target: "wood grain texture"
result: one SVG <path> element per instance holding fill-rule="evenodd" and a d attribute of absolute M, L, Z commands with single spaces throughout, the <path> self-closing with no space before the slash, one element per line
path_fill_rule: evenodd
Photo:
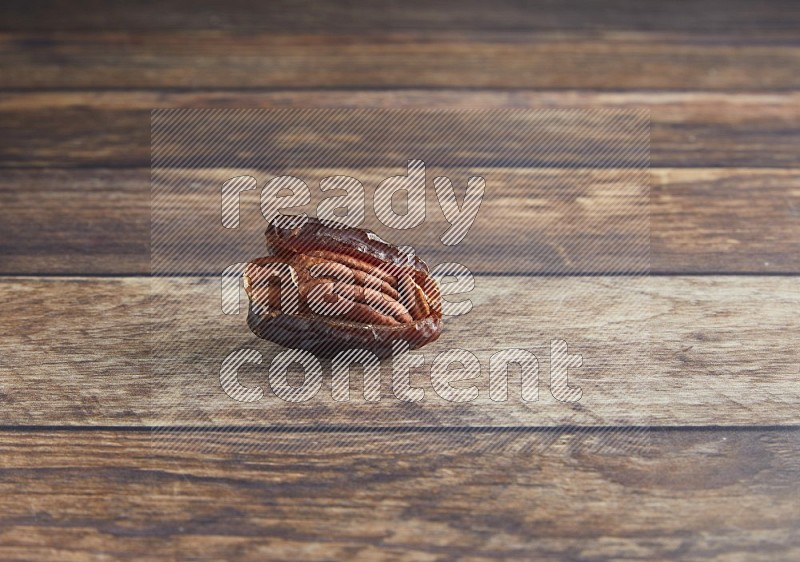
<path fill-rule="evenodd" d="M 0 34 L 0 63 L 4 68 L 0 89 L 62 88 L 317 88 L 324 87 L 347 88 L 476 88 L 586 89 L 759 90 L 791 90 L 800 86 L 800 44 L 795 33 L 709 33 L 702 36 L 683 32 L 610 31 L 595 35 L 565 30 L 550 32 L 514 31 L 371 31 L 348 33 L 333 29 L 314 33 L 269 32 L 243 33 L 238 30 L 175 30 L 154 31 L 4 32 Z"/>
<path fill-rule="evenodd" d="M 104 29 L 108 30 L 217 29 L 244 31 L 288 31 L 299 32 L 337 30 L 357 31 L 440 30 L 518 30 L 545 31 L 580 30 L 588 32 L 620 30 L 713 32 L 718 31 L 793 31 L 800 23 L 800 12 L 796 3 L 789 0 L 767 0 L 755 3 L 744 0 L 706 0 L 645 5 L 622 0 L 608 0 L 600 10 L 592 0 L 567 0 L 529 5 L 511 0 L 494 0 L 491 11 L 479 0 L 440 0 L 434 4 L 424 0 L 384 1 L 378 9 L 367 3 L 322 2 L 313 0 L 285 0 L 257 3 L 246 0 L 228 0 L 223 11 L 216 0 L 162 2 L 148 0 L 132 4 L 123 0 L 77 0 L 71 3 L 72 10 L 59 10 L 62 5 L 58 0 L 39 1 L 33 6 L 23 0 L 6 0 L 0 7 L 0 29 L 35 31 L 70 30 L 74 31 Z"/>
<path fill-rule="evenodd" d="M 798 337 L 800 166 L 800 3 L 788 0 L 704 0 L 660 3 L 576 0 L 528 4 L 514 0 L 403 0 L 366 7 L 353 2 L 214 0 L 74 0 L 4 0 L 0 9 L 0 273 L 44 275 L 0 279 L 0 560 L 499 560 L 800 560 Z M 537 354 L 551 335 L 566 337 L 585 358 L 584 398 L 567 414 L 550 400 L 546 375 L 537 409 L 443 408 L 440 401 L 395 410 L 384 388 L 385 429 L 363 427 L 378 416 L 355 404 L 331 403 L 328 380 L 319 400 L 306 409 L 278 409 L 273 396 L 246 408 L 217 402 L 224 396 L 202 362 L 209 354 L 250 341 L 233 316 L 230 332 L 216 332 L 218 313 L 186 318 L 217 286 L 198 279 L 172 280 L 162 313 L 175 311 L 169 338 L 151 338 L 148 308 L 163 289 L 144 277 L 79 277 L 149 272 L 150 109 L 161 107 L 645 107 L 652 114 L 652 264 L 657 273 L 704 275 L 657 277 L 637 290 L 620 278 L 478 277 L 475 313 L 446 324 L 444 340 L 424 350 L 429 364 L 434 350 L 473 346 L 484 368 L 489 353 L 505 343 L 531 344 Z M 173 351 L 177 376 L 154 378 L 152 352 Z M 149 433 L 144 426 L 183 422 L 214 427 Z M 500 214 L 517 210 L 524 194 L 512 194 L 493 210 Z M 243 370 L 243 381 L 268 387 L 263 369 Z M 630 346 L 649 332 L 651 353 L 637 358 Z M 255 431 L 282 417 L 302 429 Z M 490 425 L 502 421 L 525 428 L 466 430 L 463 425 Z M 451 431 L 413 428 L 453 424 Z M 757 274 L 715 277 L 711 272 Z"/>
<path fill-rule="evenodd" d="M 208 433 L 196 436 L 198 443 L 217 444 L 203 455 L 194 448 L 154 448 L 147 432 L 0 432 L 0 557 L 7 560 L 30 559 L 64 562 L 76 560 L 222 560 L 472 560 L 525 559 L 548 560 L 714 560 L 790 561 L 800 556 L 800 513 L 797 493 L 799 432 L 795 430 L 721 431 L 668 431 L 652 433 L 647 444 L 634 452 L 624 449 L 628 435 L 610 433 L 599 438 L 611 446 L 597 453 L 595 436 L 562 432 L 543 443 L 536 433 L 482 433 L 301 434 L 245 432 L 234 435 Z"/>
<path fill-rule="evenodd" d="M 34 92 L 0 94 L 0 121 L 4 135 L 13 141 L 0 144 L 0 167 L 146 167 L 150 165 L 150 111 L 154 108 L 275 108 L 298 107 L 517 108 L 649 108 L 651 119 L 651 164 L 660 167 L 797 167 L 800 163 L 800 93 L 732 93 L 693 92 L 687 93 L 644 92 L 610 93 L 577 91 L 535 92 L 416 90 L 369 91 L 293 90 L 287 91 L 150 92 L 146 91 L 100 92 Z"/>
<path fill-rule="evenodd" d="M 390 159 L 375 167 L 285 168 L 277 164 L 266 172 L 261 168 L 183 169 L 153 170 L 151 269 L 158 274 L 221 272 L 230 265 L 264 255 L 266 222 L 260 208 L 260 188 L 239 195 L 240 223 L 237 229 L 226 229 L 221 225 L 220 186 L 233 177 L 252 174 L 263 188 L 274 176 L 285 173 L 302 178 L 310 188 L 310 203 L 290 212 L 305 212 L 315 217 L 325 194 L 318 187 L 326 177 L 343 176 L 358 178 L 364 187 L 364 219 L 360 226 L 372 230 L 388 241 L 411 246 L 432 267 L 444 263 L 461 263 L 474 273 L 529 275 L 644 274 L 650 269 L 650 175 L 645 162 L 634 157 L 634 165 L 628 168 L 582 169 L 485 168 L 478 166 L 427 167 L 424 219 L 417 227 L 402 230 L 389 228 L 378 220 L 374 202 L 378 184 L 395 175 L 407 173 L 406 161 Z M 450 228 L 431 182 L 439 175 L 449 176 L 460 198 L 470 176 L 483 178 L 487 189 L 476 217 L 463 240 L 448 247 L 441 239 Z M 634 143 L 621 152 L 626 161 Z M 293 150 L 287 162 L 295 161 Z"/>
<path fill-rule="evenodd" d="M 447 320 L 441 339 L 422 350 L 428 367 L 438 352 L 455 347 L 473 352 L 483 367 L 478 400 L 462 405 L 436 397 L 424 372 L 412 380 L 426 389 L 426 399 L 413 405 L 396 400 L 389 386 L 391 363 L 384 363 L 384 387 L 381 402 L 369 404 L 360 397 L 359 377 L 354 377 L 351 402 L 333 402 L 330 392 L 330 369 L 323 364 L 324 386 L 312 400 L 301 404 L 278 401 L 265 381 L 270 362 L 280 348 L 251 336 L 241 316 L 221 316 L 218 280 L 164 279 L 153 283 L 148 278 L 3 278 L 0 292 L 10 304 L 2 330 L 2 424 L 128 425 L 132 424 L 335 425 L 513 426 L 700 425 L 797 424 L 800 396 L 796 382 L 798 363 L 796 312 L 800 303 L 798 277 L 702 277 L 640 279 L 477 277 L 475 290 L 467 295 L 473 303 L 472 313 Z M 529 404 L 519 400 L 512 374 L 508 402 L 496 403 L 488 400 L 488 367 L 490 354 L 507 348 L 526 348 L 540 359 L 540 400 Z M 265 398 L 247 405 L 230 399 L 220 388 L 219 370 L 225 355 L 244 346 L 261 351 L 265 364 L 241 370 L 242 385 L 264 387 Z M 584 396 L 574 405 L 554 401 L 549 389 L 549 341 L 555 338 L 567 340 L 571 352 L 583 355 L 583 367 L 570 372 L 570 382 L 580 386 Z M 158 313 L 151 315 L 150 304 L 156 304 Z"/>
<path fill-rule="evenodd" d="M 7 170 L 0 178 L 0 206 L 4 211 L 0 229 L 0 273 L 114 274 L 138 274 L 150 272 L 150 171 L 146 169 L 52 170 Z M 652 169 L 650 175 L 651 270 L 663 273 L 800 273 L 800 174 L 792 170 L 735 168 L 731 169 Z M 554 249 L 544 253 L 542 241 L 548 239 L 547 227 L 551 224 L 540 209 L 532 211 L 531 219 L 515 222 L 518 238 L 505 241 L 527 260 L 538 259 L 538 268 L 548 265 L 560 267 L 562 257 Z M 488 245 L 490 232 L 477 231 L 469 238 L 471 266 L 476 272 L 497 270 L 497 255 Z M 496 201 L 480 212 L 494 218 L 529 207 L 524 191 L 505 191 L 502 185 L 488 196 Z M 592 171 L 520 170 L 534 181 L 553 181 L 562 173 L 578 178 Z M 248 221 L 263 221 L 257 211 L 256 191 L 250 193 L 253 205 L 242 204 Z M 418 241 L 420 255 L 429 256 L 429 251 L 441 253 L 441 245 Z M 626 223 L 611 224 L 611 232 L 623 232 Z M 310 184 L 316 202 L 321 196 L 317 185 Z M 218 213 L 218 209 L 194 208 L 194 212 Z M 475 228 L 491 227 L 492 222 L 479 221 Z M 260 233 L 253 252 L 263 249 Z M 526 243 L 529 238 L 540 241 L 534 246 Z M 463 249 L 450 257 L 465 257 Z M 355 175 L 367 180 L 362 171 Z M 435 261 L 447 261 L 441 255 Z"/>

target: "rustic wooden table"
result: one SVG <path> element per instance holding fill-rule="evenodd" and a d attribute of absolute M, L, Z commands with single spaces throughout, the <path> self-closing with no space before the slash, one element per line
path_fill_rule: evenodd
<path fill-rule="evenodd" d="M 3 311 L 0 331 L 0 560 L 215 559 L 257 560 L 634 559 L 800 560 L 800 347 L 800 171 L 800 4 L 793 2 L 549 2 L 532 9 L 516 2 L 396 2 L 380 9 L 343 9 L 327 3 L 173 2 L 40 2 L 8 0 L 0 8 L 0 214 L 0 291 Z M 147 353 L 145 302 L 149 293 L 150 109 L 156 107 L 643 107 L 651 110 L 651 242 L 655 300 L 664 317 L 653 334 L 652 358 L 658 381 L 636 398 L 652 419 L 645 446 L 629 454 L 607 455 L 585 446 L 588 426 L 542 431 L 538 427 L 289 431 L 243 430 L 203 454 L 197 448 L 153 449 L 150 426 L 161 422 L 150 401 L 153 383 L 140 361 Z M 215 442 L 225 424 L 200 431 L 199 441 Z M 631 435 L 623 426 L 606 429 L 604 440 Z"/>

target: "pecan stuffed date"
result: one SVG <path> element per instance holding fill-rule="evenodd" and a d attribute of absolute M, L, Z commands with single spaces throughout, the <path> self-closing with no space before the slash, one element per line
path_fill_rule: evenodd
<path fill-rule="evenodd" d="M 287 347 L 311 351 L 323 357 L 330 357 L 343 350 L 357 348 L 367 349 L 382 358 L 390 355 L 394 341 L 405 340 L 412 350 L 439 338 L 442 320 L 441 297 L 438 285 L 422 260 L 381 239 L 371 231 L 324 223 L 316 219 L 279 216 L 272 222 L 266 232 L 267 246 L 275 255 L 254 260 L 244 271 L 244 287 L 250 299 L 248 325 L 257 336 Z"/>

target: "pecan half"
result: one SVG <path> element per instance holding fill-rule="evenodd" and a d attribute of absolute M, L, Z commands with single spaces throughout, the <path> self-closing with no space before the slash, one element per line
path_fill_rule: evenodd
<path fill-rule="evenodd" d="M 345 349 L 360 348 L 370 350 L 380 357 L 390 356 L 393 342 L 404 339 L 412 350 L 437 339 L 441 330 L 441 295 L 437 284 L 422 260 L 381 239 L 371 231 L 324 223 L 314 218 L 278 217 L 269 226 L 266 233 L 268 247 L 275 255 L 254 260 L 244 271 L 244 287 L 250 299 L 248 325 L 257 336 L 291 348 L 305 349 L 327 358 Z"/>

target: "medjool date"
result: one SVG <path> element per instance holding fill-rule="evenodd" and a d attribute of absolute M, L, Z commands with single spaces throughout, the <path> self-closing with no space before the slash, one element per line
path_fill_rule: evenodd
<path fill-rule="evenodd" d="M 442 312 L 440 291 L 426 264 L 416 256 L 383 240 L 371 231 L 323 222 L 313 218 L 278 216 L 269 226 L 266 233 L 267 247 L 274 255 L 253 260 L 244 271 L 244 287 L 250 299 L 248 325 L 257 336 L 290 348 L 308 350 L 322 357 L 332 357 L 344 349 L 365 348 L 382 358 L 390 355 L 394 341 L 405 340 L 411 349 L 418 348 L 438 338 L 441 330 Z"/>

